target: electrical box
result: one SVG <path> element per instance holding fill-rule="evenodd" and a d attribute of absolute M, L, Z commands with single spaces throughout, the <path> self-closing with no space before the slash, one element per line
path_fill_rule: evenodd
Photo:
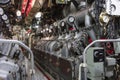
<path fill-rule="evenodd" d="M 67 4 L 67 0 L 56 0 L 56 4 Z"/>
<path fill-rule="evenodd" d="M 106 2 L 106 12 L 110 15 L 120 16 L 120 0 L 108 0 L 104 1 Z"/>
<path fill-rule="evenodd" d="M 87 52 L 86 56 L 87 66 L 88 71 L 87 74 L 87 78 L 91 80 L 103 80 L 104 76 L 104 60 L 105 62 L 104 53 L 104 49 L 100 47 L 92 47 L 88 49 Z"/>

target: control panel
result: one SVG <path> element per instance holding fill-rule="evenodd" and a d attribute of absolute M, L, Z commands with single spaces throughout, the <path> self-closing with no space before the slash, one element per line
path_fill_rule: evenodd
<path fill-rule="evenodd" d="M 90 48 L 89 48 L 86 55 L 87 63 L 87 67 L 88 71 L 87 74 L 87 78 L 91 80 L 103 80 L 104 76 L 103 78 L 104 72 L 104 49 L 100 47 L 92 47 Z"/>

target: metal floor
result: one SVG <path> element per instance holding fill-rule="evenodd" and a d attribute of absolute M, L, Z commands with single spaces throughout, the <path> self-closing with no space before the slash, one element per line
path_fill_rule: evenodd
<path fill-rule="evenodd" d="M 48 80 L 36 66 L 35 68 L 35 80 Z"/>

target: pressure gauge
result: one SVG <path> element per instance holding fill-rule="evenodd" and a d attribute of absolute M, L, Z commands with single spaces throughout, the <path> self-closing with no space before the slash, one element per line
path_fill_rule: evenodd
<path fill-rule="evenodd" d="M 58 26 L 57 22 L 54 22 L 53 24 L 54 26 Z"/>
<path fill-rule="evenodd" d="M 17 16 L 21 16 L 22 15 L 20 10 L 17 10 L 16 13 Z"/>
<path fill-rule="evenodd" d="M 103 11 L 100 15 L 99 20 L 100 18 L 100 24 L 104 25 L 102 24 L 108 24 L 108 23 L 110 20 L 110 18 L 108 14 L 104 12 Z"/>
<path fill-rule="evenodd" d="M 35 18 L 41 18 L 42 17 L 42 13 L 41 12 L 37 12 L 35 16 Z"/>
<path fill-rule="evenodd" d="M 2 18 L 5 22 L 8 18 L 6 14 L 5 13 L 2 17 Z"/>
<path fill-rule="evenodd" d="M 104 22 L 107 23 L 109 22 L 110 18 L 108 16 L 104 16 L 103 19 Z"/>
<path fill-rule="evenodd" d="M 72 23 L 76 20 L 75 19 L 73 16 L 69 16 L 68 19 L 69 22 Z"/>
<path fill-rule="evenodd" d="M 4 13 L 3 9 L 0 7 L 0 15 L 3 15 Z"/>

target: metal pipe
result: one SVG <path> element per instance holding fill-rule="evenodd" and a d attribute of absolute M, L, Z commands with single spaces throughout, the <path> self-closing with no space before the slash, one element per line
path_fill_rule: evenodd
<path fill-rule="evenodd" d="M 79 64 L 81 65 L 81 64 L 83 65 L 78 68 L 84 67 L 85 68 L 84 71 L 84 76 L 85 74 L 84 79 L 87 80 L 87 73 L 86 69 L 87 65 L 86 60 L 86 53 L 89 48 L 96 43 L 105 42 L 120 42 L 120 39 L 111 39 L 107 40 L 96 40 L 91 43 L 84 49 L 83 56 L 83 63 Z M 81 80 L 81 76 L 79 76 L 79 79 Z M 81 72 L 80 71 L 80 73 L 81 73 Z"/>
<path fill-rule="evenodd" d="M 36 33 L 32 33 L 31 35 L 30 33 L 29 42 L 29 47 L 31 50 L 31 46 L 32 38 L 35 34 Z"/>
<path fill-rule="evenodd" d="M 31 49 L 21 42 L 16 40 L 12 40 L 0 39 L 0 42 L 3 43 L 12 43 L 17 44 L 24 48 L 28 51 L 31 56 L 31 63 L 32 73 L 33 75 L 34 69 L 34 56 L 32 51 L 31 50 Z"/>
<path fill-rule="evenodd" d="M 78 24 L 83 23 L 84 23 L 85 19 L 85 16 L 89 9 L 89 8 L 86 9 L 85 10 L 76 12 L 69 15 L 67 17 L 59 21 L 62 22 L 60 21 L 68 22 L 68 20 L 69 16 L 71 16 L 75 17 L 76 23 L 80 23 Z"/>
<path fill-rule="evenodd" d="M 85 27 L 89 28 L 92 24 L 92 19 L 88 13 L 87 13 L 85 17 Z M 92 40 L 92 41 L 97 40 L 95 33 L 93 29 L 92 29 L 88 31 L 87 31 Z M 98 44 L 95 44 L 95 46 L 98 46 Z"/>

